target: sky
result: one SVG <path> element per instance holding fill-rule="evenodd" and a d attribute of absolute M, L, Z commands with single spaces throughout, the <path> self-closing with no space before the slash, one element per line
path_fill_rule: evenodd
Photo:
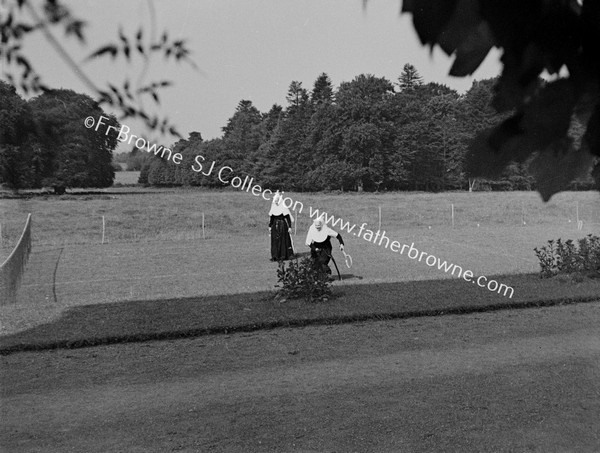
<path fill-rule="evenodd" d="M 205 139 L 221 137 L 222 130 L 241 99 L 250 100 L 260 111 L 267 112 L 274 103 L 285 106 L 287 89 L 292 81 L 299 81 L 309 91 L 320 73 L 327 72 L 335 87 L 364 73 L 396 81 L 405 63 L 414 64 L 426 83 L 432 81 L 448 85 L 460 92 L 468 90 L 473 81 L 496 76 L 500 72 L 499 51 L 493 51 L 471 78 L 454 78 L 447 75 L 453 60 L 438 49 L 431 51 L 419 43 L 409 14 L 400 15 L 400 0 L 369 0 L 364 8 L 361 0 L 154 0 L 157 37 L 166 29 L 173 39 L 185 39 L 199 71 L 184 63 L 167 62 L 160 58 L 154 58 L 143 81 L 170 80 L 175 84 L 162 92 L 160 105 L 156 111 L 169 117 L 185 138 L 192 131 L 200 132 Z M 65 47 L 78 63 L 102 44 L 116 41 L 121 26 L 127 36 L 134 36 L 141 24 L 147 36 L 152 25 L 149 0 L 65 1 L 75 15 L 87 21 L 87 47 L 68 41 Z M 45 40 L 40 36 L 26 41 L 25 49 L 48 85 L 92 94 Z M 130 64 L 105 58 L 83 64 L 82 69 L 98 86 L 105 87 L 107 80 L 121 87 L 125 78 L 138 80 L 144 63 L 138 58 Z M 123 120 L 135 132 L 144 136 L 143 124 L 132 120 Z M 169 144 L 176 140 L 172 137 L 160 137 Z M 151 102 L 145 102 L 147 109 L 154 112 Z M 55 30 L 56 38 L 62 38 L 62 31 Z"/>

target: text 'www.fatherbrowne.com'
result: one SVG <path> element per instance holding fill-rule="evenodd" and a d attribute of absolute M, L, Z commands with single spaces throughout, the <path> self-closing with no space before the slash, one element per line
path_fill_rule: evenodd
<path fill-rule="evenodd" d="M 460 266 L 449 262 L 426 252 L 420 251 L 414 246 L 414 242 L 409 245 L 401 243 L 395 240 L 391 241 L 384 231 L 379 230 L 376 232 L 366 228 L 367 224 L 363 223 L 356 232 L 356 226 L 326 213 L 310 207 L 309 212 L 311 218 L 316 219 L 322 215 L 325 223 L 332 227 L 337 227 L 341 230 L 372 243 L 379 245 L 401 255 L 406 254 L 411 259 L 423 262 L 428 266 L 433 267 L 469 282 L 476 284 L 481 287 L 509 298 L 513 298 L 514 288 L 482 275 L 476 278 L 471 270 L 465 270 Z"/>

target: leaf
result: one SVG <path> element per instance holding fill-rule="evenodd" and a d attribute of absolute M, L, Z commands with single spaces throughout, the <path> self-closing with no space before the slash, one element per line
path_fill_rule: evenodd
<path fill-rule="evenodd" d="M 110 44 L 102 47 L 97 50 L 91 54 L 86 58 L 86 61 L 92 59 L 102 56 L 107 53 L 109 53 L 113 59 L 116 55 L 118 51 L 117 47 L 114 45 Z"/>
<path fill-rule="evenodd" d="M 504 69 L 500 78 L 495 88 L 496 92 L 491 106 L 499 112 L 520 108 L 524 100 L 534 94 L 539 88 L 542 82 L 537 78 L 526 83 L 520 78 L 519 67 L 519 63 L 515 54 L 505 49 L 502 59 L 504 64 Z"/>
<path fill-rule="evenodd" d="M 582 144 L 587 147 L 588 151 L 593 155 L 600 157 L 600 104 L 597 104 L 587 124 L 586 131 L 582 139 Z M 599 187 L 600 190 L 600 184 Z"/>
<path fill-rule="evenodd" d="M 477 135 L 470 143 L 465 158 L 465 171 L 469 177 L 479 177 L 494 178 L 500 176 L 505 167 L 510 163 L 510 157 L 493 149 L 490 145 L 489 139 L 493 129 L 489 129 Z"/>
<path fill-rule="evenodd" d="M 65 29 L 65 33 L 66 35 L 73 34 L 77 37 L 80 42 L 85 42 L 85 39 L 82 30 L 85 24 L 86 23 L 80 20 L 74 20 L 67 24 L 67 25 Z"/>
<path fill-rule="evenodd" d="M 566 79 L 562 79 L 555 82 L 549 83 L 543 88 L 537 94 L 523 109 L 524 114 L 521 125 L 525 132 L 534 136 L 537 140 L 541 147 L 545 148 L 550 143 L 566 135 L 570 126 L 572 113 L 576 102 L 575 93 L 570 81 Z"/>
<path fill-rule="evenodd" d="M 421 42 L 432 46 L 436 43 L 439 36 L 449 20 L 456 6 L 456 0 L 416 0 L 408 1 L 404 0 L 402 8 L 402 12 L 411 12 L 413 15 L 413 23 Z"/>
<path fill-rule="evenodd" d="M 118 34 L 119 38 L 123 44 L 127 46 L 129 45 L 127 37 L 124 35 L 122 27 L 119 27 Z"/>
<path fill-rule="evenodd" d="M 119 91 L 116 87 L 109 83 L 108 85 L 110 89 L 114 94 L 118 101 L 119 105 L 123 105 L 123 98 Z"/>
<path fill-rule="evenodd" d="M 131 100 L 135 100 L 134 99 L 130 91 L 130 83 L 128 79 L 126 79 L 123 86 L 123 90 L 127 98 Z"/>
<path fill-rule="evenodd" d="M 22 66 L 27 70 L 25 71 L 31 71 L 31 66 L 29 62 L 26 58 L 21 55 L 17 55 L 15 58 L 16 63 Z"/>
<path fill-rule="evenodd" d="M 552 143 L 542 152 L 538 153 L 529 166 L 530 173 L 536 178 L 537 188 L 544 201 L 548 201 L 554 194 L 567 189 L 570 182 L 578 177 L 583 176 L 590 170 L 593 162 L 593 156 L 587 151 L 585 146 L 576 149 L 569 138 L 565 138 Z"/>
<path fill-rule="evenodd" d="M 102 103 L 106 103 L 110 105 L 113 105 L 113 101 L 112 98 L 108 92 L 103 91 L 99 90 L 98 93 L 100 97 L 99 98 L 98 102 L 102 104 Z"/>
<path fill-rule="evenodd" d="M 456 50 L 456 58 L 449 72 L 450 75 L 460 77 L 472 74 L 482 63 L 493 46 L 494 42 L 491 31 L 485 22 L 481 22 L 478 26 L 472 29 L 470 34 L 466 37 Z"/>
<path fill-rule="evenodd" d="M 596 164 L 591 174 L 596 184 L 596 187 L 599 191 L 600 189 L 600 163 Z"/>

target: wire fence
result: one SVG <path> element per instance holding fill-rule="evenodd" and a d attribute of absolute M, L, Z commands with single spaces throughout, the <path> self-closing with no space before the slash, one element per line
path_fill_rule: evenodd
<path fill-rule="evenodd" d="M 478 204 L 450 202 L 428 206 L 420 201 L 396 205 L 389 203 L 378 203 L 344 206 L 330 202 L 313 209 L 305 205 L 301 212 L 291 212 L 296 221 L 292 224 L 292 235 L 304 236 L 317 214 L 325 211 L 339 221 L 332 227 L 342 232 L 356 225 L 357 230 L 364 222 L 370 230 L 400 231 L 404 229 L 423 228 L 474 228 L 490 226 L 514 226 L 565 225 L 575 230 L 591 229 L 600 232 L 600 202 L 584 201 L 551 204 L 507 203 L 499 199 L 495 204 L 483 208 Z M 45 219 L 40 212 L 37 216 L 43 219 L 40 226 L 32 232 L 32 241 L 36 246 L 57 247 L 66 245 L 168 241 L 183 241 L 241 236 L 253 236 L 268 232 L 268 218 L 264 212 L 248 211 L 236 215 L 226 210 L 210 210 L 204 211 L 200 209 L 191 213 L 177 210 L 170 212 L 156 212 L 152 210 L 131 214 L 109 212 L 85 215 L 73 215 L 68 218 Z M 0 219 L 0 261 L 11 253 L 22 233 L 22 223 L 17 220 Z M 68 233 L 65 229 L 64 221 L 69 223 Z"/>

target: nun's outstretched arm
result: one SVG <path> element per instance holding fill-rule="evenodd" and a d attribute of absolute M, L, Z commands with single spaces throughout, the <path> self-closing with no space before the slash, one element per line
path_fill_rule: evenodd
<path fill-rule="evenodd" d="M 340 244 L 340 250 L 344 251 L 344 242 L 342 237 L 341 234 L 338 233 L 336 237 L 338 240 Z"/>
<path fill-rule="evenodd" d="M 306 246 L 310 247 L 313 241 L 312 241 L 310 229 L 309 231 L 306 238 L 305 243 Z"/>

